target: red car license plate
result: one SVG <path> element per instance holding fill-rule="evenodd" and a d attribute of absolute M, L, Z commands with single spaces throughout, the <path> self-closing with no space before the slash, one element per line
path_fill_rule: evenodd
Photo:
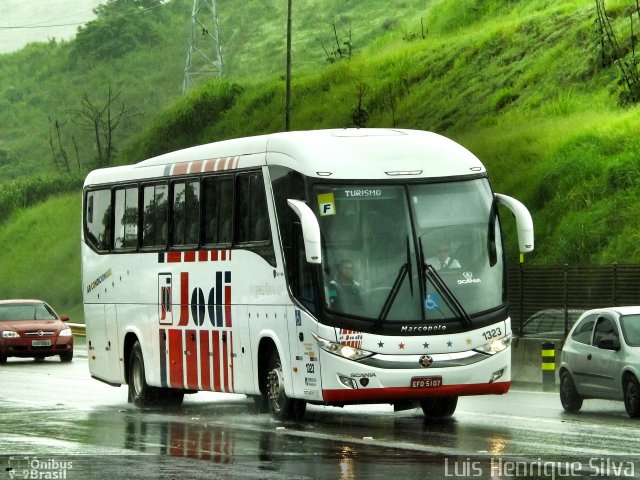
<path fill-rule="evenodd" d="M 411 382 L 411 388 L 436 388 L 442 386 L 442 376 L 435 376 L 433 377 L 412 377 Z"/>
<path fill-rule="evenodd" d="M 51 340 L 33 340 L 32 342 L 32 346 L 35 347 L 40 347 L 51 346 Z"/>

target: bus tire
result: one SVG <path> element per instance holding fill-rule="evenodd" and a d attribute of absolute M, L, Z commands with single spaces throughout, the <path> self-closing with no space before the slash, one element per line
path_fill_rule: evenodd
<path fill-rule="evenodd" d="M 456 409 L 458 401 L 458 397 L 455 396 L 451 397 L 438 397 L 426 398 L 419 401 L 425 417 L 431 419 L 441 419 L 450 418 L 454 413 Z"/>
<path fill-rule="evenodd" d="M 288 397 L 285 391 L 282 364 L 277 351 L 274 350 L 269 357 L 268 367 L 265 371 L 265 376 L 263 383 L 266 388 L 266 393 L 269 409 L 274 417 L 281 420 L 301 420 L 304 416 L 306 408 L 306 403 L 304 400 L 292 399 Z"/>
<path fill-rule="evenodd" d="M 133 347 L 130 355 L 128 380 L 129 400 L 137 406 L 141 408 L 158 405 L 158 389 L 152 387 L 147 384 L 146 380 L 143 353 L 139 341 L 136 341 Z"/>
<path fill-rule="evenodd" d="M 583 399 L 579 394 L 576 388 L 570 373 L 564 369 L 560 376 L 560 387 L 559 389 L 560 399 L 563 409 L 568 412 L 576 412 L 582 407 Z"/>

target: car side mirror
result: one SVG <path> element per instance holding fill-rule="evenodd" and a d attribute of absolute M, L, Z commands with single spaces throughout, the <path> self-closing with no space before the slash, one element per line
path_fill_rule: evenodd
<path fill-rule="evenodd" d="M 70 319 L 71 318 L 67 315 L 61 315 L 60 314 L 59 319 L 64 322 L 68 322 Z"/>
<path fill-rule="evenodd" d="M 601 339 L 597 345 L 598 348 L 601 349 L 607 350 L 618 351 L 620 350 L 620 343 L 613 339 Z"/>

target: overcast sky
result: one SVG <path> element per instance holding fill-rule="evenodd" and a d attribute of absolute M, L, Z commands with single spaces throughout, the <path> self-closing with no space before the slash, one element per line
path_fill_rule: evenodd
<path fill-rule="evenodd" d="M 106 3 L 106 0 L 0 0 L 0 53 L 12 52 L 20 49 L 29 42 L 38 41 L 47 41 L 51 38 L 67 40 L 74 37 L 78 27 L 95 17 L 92 10 L 99 4 Z"/>

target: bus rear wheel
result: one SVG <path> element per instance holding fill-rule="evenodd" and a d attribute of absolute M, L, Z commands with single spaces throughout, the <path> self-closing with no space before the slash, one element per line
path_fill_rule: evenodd
<path fill-rule="evenodd" d="M 161 406 L 168 407 L 177 407 L 181 405 L 184 397 L 184 391 L 172 389 L 153 387 L 148 385 L 146 380 L 143 353 L 139 342 L 136 340 L 130 355 L 128 383 L 129 395 L 130 401 L 140 408 Z"/>
<path fill-rule="evenodd" d="M 431 419 L 443 419 L 451 417 L 454 413 L 456 409 L 458 401 L 458 397 L 440 397 L 426 398 L 419 401 L 425 417 Z"/>
<path fill-rule="evenodd" d="M 266 388 L 266 394 L 270 410 L 275 418 L 283 420 L 301 420 L 304 416 L 306 408 L 306 403 L 304 400 L 292 399 L 288 397 L 285 391 L 282 364 L 277 352 L 273 351 L 269 359 L 268 367 L 265 371 L 265 377 L 263 383 Z"/>

